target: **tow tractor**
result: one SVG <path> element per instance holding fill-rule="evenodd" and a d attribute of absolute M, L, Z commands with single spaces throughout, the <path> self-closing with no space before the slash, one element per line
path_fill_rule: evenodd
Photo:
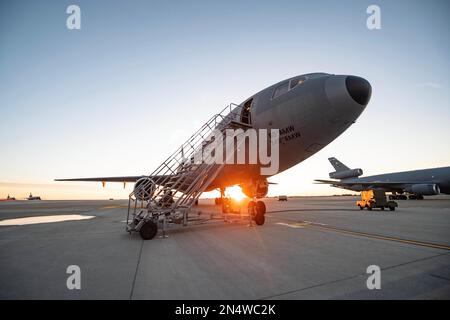
<path fill-rule="evenodd" d="M 365 207 L 370 211 L 375 208 L 379 208 L 383 211 L 386 207 L 391 211 L 395 211 L 395 209 L 399 205 L 394 201 L 387 201 L 385 192 L 381 190 L 368 190 L 361 192 L 361 200 L 357 201 L 356 204 L 362 211 Z"/>

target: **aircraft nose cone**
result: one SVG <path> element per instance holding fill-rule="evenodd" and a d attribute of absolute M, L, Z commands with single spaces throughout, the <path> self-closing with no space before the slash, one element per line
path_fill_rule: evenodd
<path fill-rule="evenodd" d="M 347 90 L 350 95 L 354 101 L 361 105 L 367 106 L 371 96 L 372 90 L 370 83 L 366 80 L 360 77 L 352 76 L 347 76 L 345 81 Z"/>

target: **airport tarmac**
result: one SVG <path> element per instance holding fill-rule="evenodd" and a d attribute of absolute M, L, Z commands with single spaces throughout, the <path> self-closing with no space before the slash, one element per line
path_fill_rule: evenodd
<path fill-rule="evenodd" d="M 437 196 L 421 200 L 400 200 L 398 211 L 360 211 L 355 205 L 356 197 L 311 197 L 291 198 L 286 202 L 279 202 L 275 199 L 266 199 L 267 211 L 265 225 L 249 227 L 246 221 L 231 223 L 213 221 L 199 225 L 173 228 L 167 232 L 169 237 L 143 241 L 138 234 L 125 233 L 126 200 L 96 201 L 21 201 L 0 203 L 0 299 L 450 299 L 450 196 Z M 78 215 L 90 219 L 22 225 L 6 225 L 5 220 L 49 215 Z M 81 270 L 81 290 L 69 290 L 65 284 L 69 275 L 65 272 L 69 265 L 78 265 Z M 365 284 L 369 275 L 365 272 L 369 265 L 378 265 L 381 269 L 381 289 L 369 290 Z M 199 206 L 194 209 L 203 212 L 217 209 L 210 200 L 201 200 Z"/>

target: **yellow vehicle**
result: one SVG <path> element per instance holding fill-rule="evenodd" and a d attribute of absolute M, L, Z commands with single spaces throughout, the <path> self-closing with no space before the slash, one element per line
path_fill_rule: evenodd
<path fill-rule="evenodd" d="M 367 191 L 361 191 L 361 200 L 356 202 L 356 204 L 362 211 L 365 207 L 366 209 L 371 210 L 375 208 L 379 208 L 383 210 L 388 207 L 393 212 L 398 205 L 395 201 L 387 201 L 385 192 L 380 190 L 369 190 Z"/>

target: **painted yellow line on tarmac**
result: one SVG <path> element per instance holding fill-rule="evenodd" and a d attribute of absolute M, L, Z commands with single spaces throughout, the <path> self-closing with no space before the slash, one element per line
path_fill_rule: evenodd
<path fill-rule="evenodd" d="M 309 224 L 305 223 L 287 223 L 279 222 L 275 224 L 285 226 L 292 228 L 303 228 Z"/>
<path fill-rule="evenodd" d="M 441 249 L 446 250 L 450 250 L 450 245 L 432 243 L 413 240 L 405 239 L 394 237 L 380 235 L 354 231 L 337 228 L 328 226 L 314 225 L 308 225 L 314 228 L 333 231 L 341 233 L 364 237 L 390 241 L 427 247 Z"/>
<path fill-rule="evenodd" d="M 278 222 L 275 224 L 295 228 L 303 228 L 307 227 L 310 229 L 318 229 L 326 231 L 333 231 L 339 233 L 368 238 L 390 241 L 420 246 L 433 248 L 446 250 L 450 250 L 450 246 L 445 244 L 440 244 L 420 241 L 401 238 L 368 233 L 338 228 L 326 225 L 326 224 L 315 222 L 305 221 L 300 222 Z"/>

